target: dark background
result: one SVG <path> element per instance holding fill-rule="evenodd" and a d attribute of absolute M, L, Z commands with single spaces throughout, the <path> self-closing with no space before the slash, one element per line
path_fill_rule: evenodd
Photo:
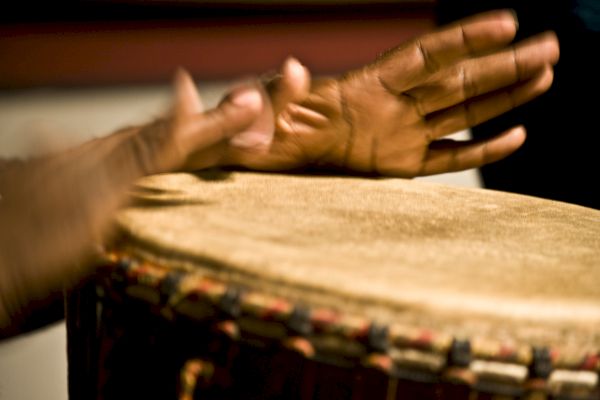
<path fill-rule="evenodd" d="M 537 196 L 600 209 L 600 129 L 598 119 L 600 108 L 600 0 L 561 0 L 551 1 L 517 0 L 439 0 L 437 14 L 439 23 L 444 24 L 470 14 L 496 8 L 511 8 L 516 11 L 520 24 L 517 39 L 521 39 L 543 31 L 552 30 L 558 35 L 561 51 L 560 61 L 555 68 L 555 76 L 552 88 L 541 97 L 513 111 L 471 130 L 474 137 L 488 137 L 516 124 L 524 124 L 529 134 L 523 146 L 508 158 L 481 168 L 484 185 L 488 188 Z"/>

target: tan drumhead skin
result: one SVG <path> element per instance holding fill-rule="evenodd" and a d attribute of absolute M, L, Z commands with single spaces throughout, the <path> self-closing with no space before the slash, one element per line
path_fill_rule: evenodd
<path fill-rule="evenodd" d="M 138 204 L 120 212 L 118 223 L 126 233 L 131 251 L 178 268 L 194 268 L 246 286 L 288 297 L 309 304 L 327 305 L 344 311 L 366 315 L 383 322 L 402 322 L 467 337 L 480 336 L 551 346 L 600 347 L 600 211 L 563 203 L 482 189 L 469 189 L 408 180 L 284 175 L 236 172 L 213 177 L 189 174 L 160 175 L 142 179 L 136 189 Z"/>

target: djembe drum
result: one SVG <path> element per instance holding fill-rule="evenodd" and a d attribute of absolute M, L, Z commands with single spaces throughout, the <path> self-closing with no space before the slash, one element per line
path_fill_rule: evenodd
<path fill-rule="evenodd" d="M 122 236 L 106 251 L 106 260 L 96 275 L 72 294 L 68 302 L 70 394 L 72 398 L 233 399 L 563 399 L 599 399 L 600 341 L 600 211 L 552 201 L 482 189 L 459 188 L 410 180 L 214 172 L 203 174 L 168 174 L 145 178 L 135 187 L 135 203 L 117 216 Z"/>

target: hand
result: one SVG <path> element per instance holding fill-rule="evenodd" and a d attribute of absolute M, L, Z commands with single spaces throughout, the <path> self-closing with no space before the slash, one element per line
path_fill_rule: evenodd
<path fill-rule="evenodd" d="M 0 337 L 18 333 L 20 322 L 24 322 L 33 305 L 40 306 L 53 294 L 62 290 L 64 284 L 80 279 L 90 268 L 87 258 L 93 256 L 95 245 L 104 241 L 109 231 L 114 212 L 127 201 L 131 184 L 141 176 L 183 168 L 191 154 L 201 152 L 229 139 L 263 121 L 265 115 L 272 115 L 271 107 L 255 87 L 242 87 L 235 90 L 215 109 L 200 113 L 200 100 L 189 76 L 181 70 L 175 78 L 176 96 L 173 112 L 163 118 L 139 127 L 126 128 L 107 137 L 89 142 L 71 150 L 26 161 L 0 161 Z M 271 136 L 262 140 L 268 144 Z"/>
<path fill-rule="evenodd" d="M 307 69 L 294 58 L 290 57 L 283 64 L 278 74 L 260 81 L 250 82 L 241 87 L 253 88 L 261 93 L 263 106 L 260 114 L 251 125 L 234 136 L 221 141 L 201 151 L 191 153 L 182 169 L 188 170 L 203 169 L 208 167 L 235 164 L 230 161 L 231 154 L 239 154 L 253 160 L 248 166 L 257 169 L 263 162 L 270 167 L 265 169 L 286 169 L 288 161 L 296 162 L 293 154 L 283 154 L 284 160 L 278 163 L 279 146 L 285 145 L 285 139 L 280 136 L 281 131 L 278 131 L 277 143 L 273 149 L 271 147 L 275 132 L 275 118 L 282 115 L 285 109 L 291 104 L 305 100 L 309 96 L 310 84 L 310 75 Z M 197 111 L 201 111 L 203 107 L 199 98 L 195 102 Z M 222 101 L 227 101 L 229 95 Z M 234 89 L 233 93 L 240 89 Z"/>
<path fill-rule="evenodd" d="M 448 135 L 474 126 L 510 110 L 540 95 L 550 87 L 553 79 L 553 66 L 558 60 L 560 50 L 554 33 L 544 33 L 512 45 L 518 26 L 512 13 L 507 11 L 494 11 L 469 18 L 418 38 L 387 52 L 373 63 L 335 79 L 322 79 L 313 84 L 309 94 L 301 101 L 293 101 L 276 114 L 274 139 L 267 155 L 229 145 L 220 163 L 264 170 L 281 170 L 313 165 L 328 165 L 365 173 L 410 177 L 474 168 L 503 158 L 518 148 L 525 141 L 525 129 L 519 125 L 485 141 L 472 140 L 460 142 L 443 138 Z M 307 82 L 311 79 L 306 71 L 299 81 Z M 301 97 L 303 91 L 296 91 L 295 99 Z"/>

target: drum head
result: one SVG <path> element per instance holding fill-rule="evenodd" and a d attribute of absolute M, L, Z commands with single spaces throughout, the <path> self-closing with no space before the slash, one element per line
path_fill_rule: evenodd
<path fill-rule="evenodd" d="M 136 187 L 136 203 L 119 214 L 117 223 L 125 234 L 125 246 L 135 254 L 176 268 L 197 270 L 255 290 L 266 291 L 309 305 L 321 305 L 369 317 L 383 323 L 404 323 L 466 337 L 482 336 L 537 345 L 567 347 L 580 351 L 600 348 L 600 242 L 600 212 L 575 205 L 482 189 L 468 189 L 401 179 L 377 179 L 222 172 L 215 174 L 169 174 L 143 178 Z"/>

